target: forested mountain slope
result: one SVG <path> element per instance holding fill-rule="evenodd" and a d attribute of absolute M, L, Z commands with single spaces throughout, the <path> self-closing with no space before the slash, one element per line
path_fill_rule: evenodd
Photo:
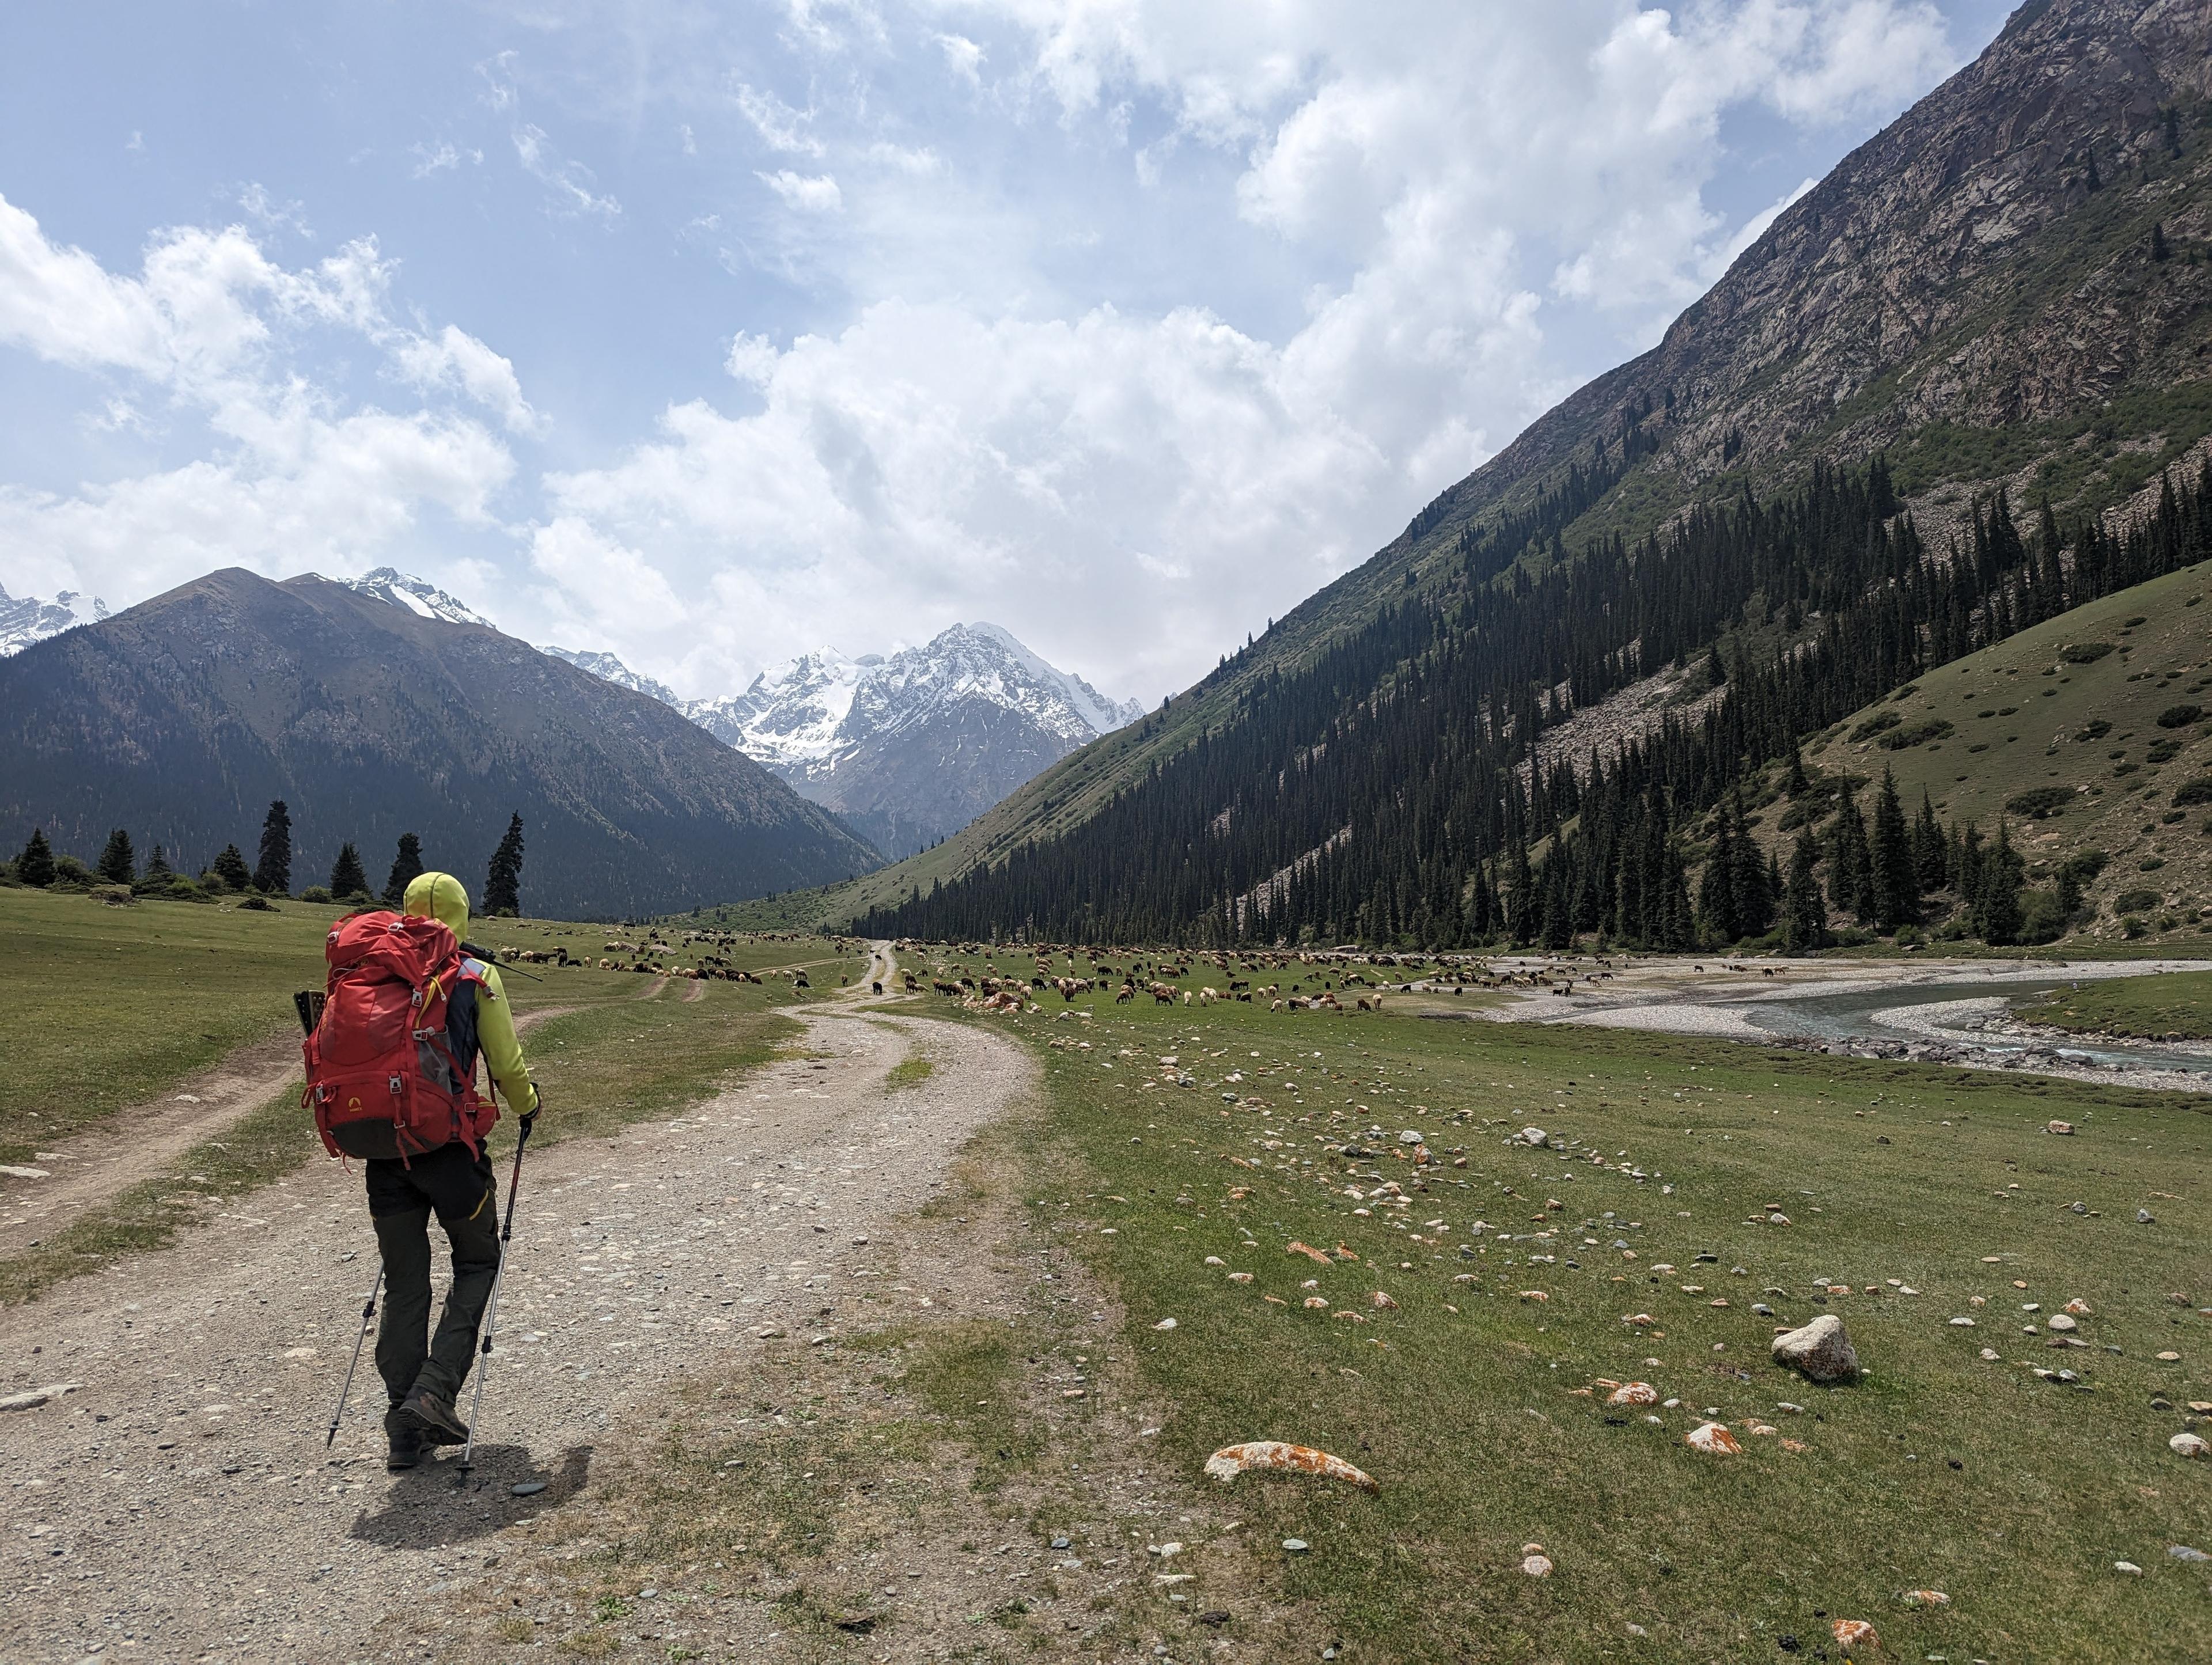
<path fill-rule="evenodd" d="M 848 907 L 908 897 L 981 866 L 1033 872 L 1062 861 L 1091 913 L 1045 904 L 1049 885 L 969 882 L 961 930 L 1093 919 L 1210 932 L 1274 896 L 1290 884 L 1360 890 L 1364 927 L 1338 902 L 1313 927 L 1409 930 L 1423 903 L 1437 918 L 1483 863 L 1548 823 L 1555 806 L 1506 782 L 1547 726 L 1714 641 L 1755 675 L 1777 655 L 1824 657 L 1844 681 L 1806 694 L 1803 732 L 1833 720 L 1921 665 L 1998 640 L 2027 620 L 1992 591 L 2012 554 L 1973 556 L 2000 509 L 2024 562 L 2068 574 L 2119 530 L 2102 516 L 2172 464 L 2194 489 L 2193 447 L 2212 428 L 2212 264 L 2208 264 L 2212 8 L 2124 0 L 2054 0 L 2021 9 L 1984 55 L 1850 156 L 1771 228 L 1651 352 L 1588 386 L 1423 512 L 1389 548 L 1308 602 L 1170 707 L 1062 762 L 945 847 L 840 891 Z M 1909 576 L 1942 589 L 1908 643 L 1869 666 L 1853 657 Z M 1140 848 L 1087 829 L 1117 801 L 1125 842 L 1142 820 Z M 1349 740 L 1363 759 L 1328 762 Z M 1750 764 L 1715 762 L 1722 781 Z"/>
<path fill-rule="evenodd" d="M 484 626 L 429 617 L 313 576 L 276 584 L 240 570 L 222 571 L 0 661 L 0 842 L 15 848 L 39 826 L 60 849 L 88 857 L 118 825 L 187 872 L 234 841 L 249 848 L 270 799 L 288 801 L 301 868 L 319 877 L 347 840 L 370 854 L 390 850 L 402 832 L 420 833 L 429 864 L 453 867 L 475 885 L 512 812 L 523 815 L 528 837 L 522 896 L 532 913 L 604 917 L 658 911 L 846 877 L 873 864 L 873 852 L 766 771 L 652 698 L 609 684 Z"/>

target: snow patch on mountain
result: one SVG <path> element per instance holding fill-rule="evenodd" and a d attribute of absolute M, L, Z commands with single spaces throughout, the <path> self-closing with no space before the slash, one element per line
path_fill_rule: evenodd
<path fill-rule="evenodd" d="M 372 570 L 359 577 L 337 580 L 345 586 L 429 619 L 497 629 L 492 621 L 428 581 L 386 566 Z"/>
<path fill-rule="evenodd" d="M 14 598 L 0 586 L 0 657 L 7 657 L 71 628 L 106 619 L 110 611 L 103 601 L 75 591 L 62 591 L 50 601 L 33 597 Z"/>
<path fill-rule="evenodd" d="M 690 704 L 665 684 L 629 667 L 616 655 L 602 652 L 573 650 L 553 645 L 538 645 L 538 651 L 564 661 L 601 679 L 647 696 L 690 716 Z"/>

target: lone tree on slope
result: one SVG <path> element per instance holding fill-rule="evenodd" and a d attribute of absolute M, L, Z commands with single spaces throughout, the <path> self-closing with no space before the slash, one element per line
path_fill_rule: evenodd
<path fill-rule="evenodd" d="M 425 870 L 419 836 L 411 832 L 400 835 L 395 858 L 381 897 L 387 905 L 396 908 L 403 904 L 407 886 Z"/>
<path fill-rule="evenodd" d="M 99 876 L 112 884 L 128 886 L 136 878 L 135 850 L 126 829 L 118 827 L 111 831 L 96 864 Z"/>
<path fill-rule="evenodd" d="M 215 860 L 211 870 L 216 878 L 230 890 L 245 890 L 252 885 L 252 877 L 238 847 L 233 843 L 226 846 Z"/>
<path fill-rule="evenodd" d="M 291 823 L 285 800 L 272 800 L 264 823 L 252 881 L 257 890 L 283 896 L 289 893 L 292 858 Z"/>
<path fill-rule="evenodd" d="M 331 872 L 329 887 L 333 897 L 341 899 L 368 892 L 368 888 L 364 869 L 356 846 L 350 841 L 343 843 Z"/>
<path fill-rule="evenodd" d="M 49 888 L 56 879 L 56 866 L 51 846 L 41 829 L 35 829 L 16 863 L 17 878 L 26 885 L 37 888 Z"/>
<path fill-rule="evenodd" d="M 524 857 L 523 821 L 518 812 L 512 814 L 509 827 L 491 857 L 483 894 L 484 912 L 491 916 L 520 915 L 519 882 Z"/>

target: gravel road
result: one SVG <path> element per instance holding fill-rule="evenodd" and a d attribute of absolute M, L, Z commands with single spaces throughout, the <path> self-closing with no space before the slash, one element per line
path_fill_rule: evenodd
<path fill-rule="evenodd" d="M 452 1458 L 397 1476 L 382 1468 L 381 1391 L 366 1359 L 334 1450 L 322 1443 L 375 1264 L 357 1176 L 322 1164 L 247 1198 L 171 1249 L 87 1277 L 0 1318 L 6 1393 L 80 1383 L 32 1409 L 0 1413 L 9 1502 L 4 1540 L 9 1597 L 0 1619 L 0 1660 L 343 1661 L 366 1654 L 372 1629 L 495 1558 L 499 1529 L 568 1499 L 588 1483 L 595 1445 L 648 1408 L 687 1370 L 720 1364 L 770 1325 L 799 1334 L 828 1288 L 889 1261 L 902 1218 L 928 1200 L 962 1143 L 1033 1090 L 1035 1066 L 1014 1044 L 975 1028 L 876 1016 L 848 1001 L 805 1012 L 806 1053 L 762 1068 L 681 1118 L 531 1153 L 471 1483 L 458 1490 Z M 937 1064 L 921 1086 L 887 1093 L 885 1073 L 918 1046 Z M 879 950 L 871 974 L 891 975 Z"/>

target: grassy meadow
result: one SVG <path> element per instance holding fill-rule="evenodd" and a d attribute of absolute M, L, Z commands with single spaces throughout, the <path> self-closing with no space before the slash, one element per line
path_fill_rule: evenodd
<path fill-rule="evenodd" d="M 2212 1220 L 2200 1181 L 2212 1132 L 2203 1100 L 1947 1068 L 1855 1061 L 1718 1042 L 1419 1017 L 1267 1012 L 1265 1003 L 1095 1007 L 994 1020 L 1038 1046 L 1047 1061 L 1048 1129 L 1017 1193 L 1029 1232 L 1080 1255 L 1118 1295 L 1146 1399 L 1168 1406 L 1158 1455 L 1203 1493 L 1206 1455 L 1237 1441 L 1277 1438 L 1321 1445 L 1382 1483 L 1367 1497 L 1342 1485 L 1248 1475 L 1220 1495 L 1240 1522 L 1237 1559 L 1208 1540 L 1177 1565 L 1201 1575 L 1180 1608 L 1156 1598 L 1158 1633 L 1202 1638 L 1191 1616 L 1239 1594 L 1205 1580 L 1215 1565 L 1259 1558 L 1271 1597 L 1311 1614 L 1346 1661 L 1755 1659 L 1835 1656 L 1830 1626 L 1838 1617 L 1873 1622 L 1890 1658 L 2131 1660 L 2212 1656 L 2204 1568 L 2168 1555 L 2170 1545 L 2211 1550 L 2212 1464 L 2192 1464 L 2167 1441 L 2194 1423 L 2190 1402 L 2212 1401 Z M 1776 1327 L 1840 1315 L 1869 1370 L 1856 1386 L 1821 1388 L 1769 1359 Z M 1684 1437 L 1703 1419 L 1724 1421 L 1742 1439 L 1741 1455 L 1707 1456 Z M 1615 1409 L 1607 1382 L 1650 1382 L 1667 1406 Z M 1522 1544 L 1540 1543 L 1558 1570 L 1540 1581 L 1519 1571 Z M 2087 1304 L 2070 1334 L 2049 1323 L 2069 1302 Z M 1538 1149 L 1517 1138 L 1526 1127 L 1565 1143 Z M 1906 1592 L 1942 1592 L 1947 1602 L 1907 1602 Z"/>
<path fill-rule="evenodd" d="M 18 1021 L 10 1030 L 16 1065 L 0 1082 L 0 1161 L 23 1165 L 75 1134 L 98 1135 L 123 1108 L 152 1102 L 242 1044 L 298 1034 L 291 992 L 321 983 L 323 938 L 337 909 L 283 902 L 274 913 L 160 900 L 114 908 L 83 894 L 0 888 L 0 999 Z M 798 1030 L 781 1010 L 808 996 L 787 979 L 754 984 L 660 979 L 629 971 L 520 966 L 501 973 L 518 1017 L 532 1019 L 524 1048 L 548 1106 L 537 1139 L 606 1133 L 629 1121 L 679 1112 L 742 1069 L 768 1059 Z M 295 1080 L 274 1097 L 52 1236 L 0 1261 L 0 1304 L 21 1301 L 113 1255 L 158 1249 L 190 1221 L 324 1155 Z M 473 939 L 493 949 L 568 949 L 595 963 L 618 933 L 594 925 L 509 920 L 478 921 Z M 742 942 L 714 950 L 737 969 L 813 968 L 819 986 L 857 965 L 817 939 Z M 0 1202 L 40 1182 L 3 1178 Z M 507 1149 L 513 1122 L 502 1121 L 494 1144 Z"/>
<path fill-rule="evenodd" d="M 2212 973 L 2160 974 L 2087 983 L 2075 990 L 2055 992 L 2047 1001 L 2018 1006 L 2016 1014 L 2027 1021 L 2085 1033 L 2101 1033 L 2140 1039 L 2162 1039 L 2172 1035 L 2195 1040 L 2212 1039 Z"/>

